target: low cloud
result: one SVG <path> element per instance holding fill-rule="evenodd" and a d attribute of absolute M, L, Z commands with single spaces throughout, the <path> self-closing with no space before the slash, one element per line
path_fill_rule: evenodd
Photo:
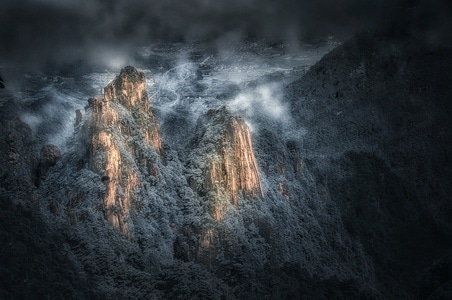
<path fill-rule="evenodd" d="M 251 90 L 247 90 L 239 94 L 227 104 L 228 108 L 235 113 L 239 113 L 245 117 L 253 119 L 257 115 L 264 116 L 273 120 L 285 123 L 290 122 L 290 113 L 288 107 L 283 101 L 282 86 L 278 83 L 269 83 L 258 86 Z"/>
<path fill-rule="evenodd" d="M 0 33 L 1 39 L 0 60 L 21 62 L 41 68 L 48 64 L 57 65 L 71 63 L 93 63 L 89 60 L 98 49 L 110 48 L 129 53 L 138 46 L 147 46 L 153 42 L 173 40 L 188 41 L 198 40 L 214 41 L 233 32 L 238 38 L 263 37 L 283 40 L 304 37 L 316 38 L 331 34 L 347 36 L 370 26 L 405 7 L 414 8 L 427 1 L 351 0 L 284 0 L 280 1 L 260 0 L 230 0 L 226 1 L 196 0 L 179 1 L 173 0 L 158 0 L 154 1 L 136 0 L 24 0 L 19 2 L 15 0 L 4 0 L 0 7 Z M 436 1 L 430 7 L 431 15 L 441 11 L 441 1 Z"/>

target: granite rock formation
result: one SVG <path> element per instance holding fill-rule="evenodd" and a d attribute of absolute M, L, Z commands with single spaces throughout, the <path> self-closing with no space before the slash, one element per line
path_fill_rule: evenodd
<path fill-rule="evenodd" d="M 103 202 L 104 211 L 108 222 L 127 236 L 129 236 L 128 218 L 134 192 L 141 184 L 138 177 L 136 164 L 142 164 L 153 175 L 158 177 L 158 170 L 155 166 L 155 162 L 151 161 L 144 157 L 144 153 L 152 149 L 163 157 L 162 144 L 155 119 L 152 113 L 146 91 L 146 84 L 144 74 L 131 67 L 127 67 L 121 71 L 118 77 L 105 88 L 104 98 L 96 97 L 89 99 L 89 112 L 91 116 L 90 135 L 91 144 L 89 162 L 90 168 L 102 176 L 102 181 L 106 187 L 106 192 Z M 140 145 L 133 142 L 141 139 L 145 143 Z"/>
<path fill-rule="evenodd" d="M 224 212 L 230 203 L 237 207 L 240 199 L 263 199 L 263 193 L 257 164 L 254 153 L 250 131 L 244 120 L 240 117 L 232 116 L 224 107 L 216 110 L 211 110 L 199 120 L 196 134 L 191 146 L 194 148 L 188 168 L 201 169 L 200 176 L 193 175 L 189 176 L 190 185 L 195 192 L 202 195 L 207 195 L 212 203 L 211 212 L 216 220 L 222 220 Z M 194 166 L 201 162 L 202 166 Z"/>

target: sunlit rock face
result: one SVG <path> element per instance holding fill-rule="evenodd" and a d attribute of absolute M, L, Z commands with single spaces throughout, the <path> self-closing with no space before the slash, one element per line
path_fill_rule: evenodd
<path fill-rule="evenodd" d="M 201 161 L 205 164 L 200 168 L 204 171 L 201 178 L 195 174 L 189 179 L 191 187 L 201 195 L 207 195 L 210 201 L 210 210 L 215 220 L 222 220 L 224 212 L 229 203 L 238 206 L 240 196 L 249 199 L 256 199 L 263 198 L 263 194 L 259 176 L 258 168 L 254 154 L 250 131 L 243 118 L 230 115 L 225 107 L 218 110 L 211 110 L 199 121 L 197 138 L 193 141 L 197 146 L 191 164 Z"/>
<path fill-rule="evenodd" d="M 151 111 L 147 95 L 144 74 L 131 67 L 126 67 L 115 80 L 106 87 L 104 98 L 94 97 L 89 100 L 89 109 L 91 117 L 90 137 L 91 143 L 89 162 L 90 168 L 101 175 L 106 188 L 103 204 L 105 215 L 109 223 L 126 235 L 130 236 L 128 221 L 134 190 L 140 185 L 138 173 L 141 164 L 149 174 L 158 177 L 158 169 L 147 153 L 152 150 L 163 156 L 162 144 L 155 119 Z"/>
<path fill-rule="evenodd" d="M 144 139 L 147 144 L 152 145 L 159 155 L 163 155 L 162 143 L 160 135 L 157 127 L 155 118 L 150 108 L 149 101 L 146 90 L 146 82 L 144 73 L 138 71 L 134 68 L 129 66 L 121 70 L 121 72 L 118 77 L 104 89 L 104 98 L 106 102 L 114 102 L 122 105 L 133 114 L 144 135 Z"/>

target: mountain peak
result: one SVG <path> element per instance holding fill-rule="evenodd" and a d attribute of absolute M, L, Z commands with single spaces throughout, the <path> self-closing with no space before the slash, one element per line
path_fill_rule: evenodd
<path fill-rule="evenodd" d="M 105 100 L 119 103 L 126 107 L 129 111 L 136 107 L 144 110 L 148 112 L 150 110 L 149 101 L 146 90 L 146 81 L 144 73 L 139 71 L 133 67 L 129 66 L 122 69 L 119 75 L 109 84 L 104 88 L 104 96 Z"/>
<path fill-rule="evenodd" d="M 197 163 L 202 162 L 201 168 L 204 177 L 199 180 L 195 173 L 191 180 L 191 187 L 202 195 L 206 194 L 210 200 L 212 209 L 211 213 L 216 220 L 221 220 L 225 211 L 230 204 L 238 206 L 240 197 L 248 199 L 256 199 L 263 198 L 263 194 L 257 164 L 254 153 L 250 131 L 248 126 L 243 118 L 231 115 L 225 106 L 219 109 L 210 110 L 199 122 L 196 143 L 196 149 L 191 157 L 191 163 L 194 169 L 198 168 Z"/>
<path fill-rule="evenodd" d="M 106 189 L 103 204 L 106 220 L 125 235 L 130 237 L 129 226 L 129 212 L 134 194 L 134 190 L 140 186 L 140 174 L 147 172 L 155 177 L 159 175 L 157 157 L 152 154 L 153 149 L 164 161 L 162 144 L 156 121 L 150 107 L 146 89 L 146 82 L 144 74 L 131 67 L 126 67 L 121 72 L 105 89 L 104 98 L 94 97 L 89 100 L 89 106 L 91 110 L 91 122 L 90 135 L 91 139 L 90 166 L 96 173 L 100 174 Z"/>
<path fill-rule="evenodd" d="M 135 82 L 144 79 L 144 74 L 136 69 L 135 67 L 131 66 L 127 66 L 120 70 L 119 78 L 120 77 L 127 77 L 129 81 Z"/>

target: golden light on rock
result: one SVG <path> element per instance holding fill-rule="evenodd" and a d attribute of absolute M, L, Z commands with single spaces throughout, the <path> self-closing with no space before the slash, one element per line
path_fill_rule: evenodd
<path fill-rule="evenodd" d="M 131 67 L 127 67 L 121 71 L 120 75 L 105 88 L 104 98 L 95 97 L 89 100 L 89 105 L 91 109 L 91 119 L 90 136 L 91 140 L 90 163 L 91 169 L 100 174 L 106 188 L 103 200 L 103 208 L 107 221 L 126 236 L 130 238 L 129 221 L 129 214 L 135 189 L 140 186 L 140 180 L 132 165 L 125 157 L 128 153 L 135 157 L 137 153 L 141 156 L 140 151 L 133 146 L 124 142 L 124 136 L 138 135 L 144 136 L 144 142 L 153 148 L 159 155 L 163 155 L 162 143 L 155 119 L 151 111 L 147 94 L 144 74 Z M 131 112 L 132 117 L 138 128 L 133 128 L 121 122 L 120 111 L 121 106 Z M 142 159 L 155 176 L 158 176 L 158 171 L 153 163 L 146 159 Z"/>
<path fill-rule="evenodd" d="M 263 194 L 256 160 L 254 154 L 250 132 L 249 128 L 243 119 L 239 117 L 234 117 L 229 120 L 226 126 L 219 144 L 218 152 L 218 156 L 209 160 L 209 167 L 206 180 L 208 189 L 215 191 L 216 196 L 213 214 L 214 219 L 218 221 L 223 219 L 224 210 L 228 207 L 226 202 L 220 200 L 227 197 L 234 206 L 238 206 L 239 197 L 241 193 L 244 197 L 253 198 L 263 198 Z"/>

